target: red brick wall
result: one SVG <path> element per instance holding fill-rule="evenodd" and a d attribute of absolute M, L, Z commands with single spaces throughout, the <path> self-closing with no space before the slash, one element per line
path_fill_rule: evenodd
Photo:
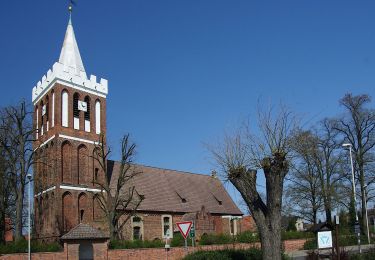
<path fill-rule="evenodd" d="M 154 249 L 135 249 L 113 250 L 108 250 L 108 259 L 115 260 L 127 259 L 130 260 L 153 260 L 166 259 L 168 254 L 168 259 L 175 260 L 183 258 L 187 253 L 184 247 L 175 247 L 170 249 L 168 253 L 162 248 Z M 194 250 L 206 250 L 204 251 L 213 250 L 220 250 L 228 248 L 231 249 L 246 249 L 254 247 L 260 248 L 260 243 L 256 243 L 252 244 L 240 244 L 220 245 L 198 246 Z M 302 249 L 305 242 L 305 240 L 292 240 L 288 241 L 285 241 L 285 250 L 288 252 L 297 250 Z M 188 253 L 194 252 L 190 246 Z"/>
<path fill-rule="evenodd" d="M 252 216 L 243 216 L 243 217 L 240 221 L 241 228 L 241 232 L 248 231 L 255 232 L 257 230 L 255 222 Z"/>
<path fill-rule="evenodd" d="M 54 138 L 37 150 L 38 163 L 35 164 L 34 173 L 34 193 L 37 194 L 50 188 L 55 187 L 55 189 L 37 196 L 34 201 L 35 227 L 36 234 L 35 238 L 47 241 L 55 240 L 64 233 L 64 226 L 67 222 L 67 227 L 66 231 L 80 222 L 80 210 L 84 209 L 84 222 L 92 222 L 93 218 L 93 213 L 99 215 L 98 211 L 93 211 L 93 199 L 92 194 L 87 192 L 84 200 L 83 196 L 79 204 L 80 191 L 69 190 L 69 194 L 64 204 L 63 197 L 67 190 L 60 189 L 60 184 L 84 185 L 82 187 L 94 187 L 92 183 L 94 176 L 95 168 L 99 169 L 99 179 L 104 180 L 104 174 L 98 166 L 94 164 L 94 159 L 90 158 L 94 148 L 93 144 L 57 137 L 61 134 L 92 141 L 99 141 L 99 136 L 95 130 L 95 103 L 98 99 L 101 104 L 101 132 L 106 133 L 106 99 L 98 96 L 73 89 L 60 84 L 55 84 L 51 90 L 36 104 L 35 111 L 38 106 L 38 126 L 36 126 L 36 114 L 34 114 L 34 126 L 40 129 L 42 122 L 42 104 L 49 104 L 43 123 L 44 134 L 39 133 L 38 138 L 34 143 L 34 148 L 36 148 L 54 136 Z M 79 93 L 81 102 L 87 96 L 89 97 L 90 113 L 90 132 L 84 131 L 84 113 L 81 111 L 79 116 L 80 120 L 80 129 L 76 131 L 73 127 L 73 97 L 74 93 Z M 68 127 L 62 127 L 61 120 L 62 108 L 62 90 L 68 91 Z M 52 91 L 55 95 L 54 104 L 54 125 L 52 128 Z M 100 227 L 104 224 L 98 216 L 95 222 L 89 223 L 96 227 Z M 47 132 L 47 116 L 49 124 Z"/>
<path fill-rule="evenodd" d="M 35 260 L 54 260 L 67 259 L 65 254 L 63 253 L 65 252 L 56 252 L 52 253 L 33 253 L 32 255 L 32 259 Z M 26 260 L 28 259 L 28 255 L 26 254 L 8 254 L 10 255 L 6 255 L 0 256 L 0 259 L 2 260 Z"/>
<path fill-rule="evenodd" d="M 107 250 L 107 246 L 106 243 L 93 243 L 94 253 L 94 259 L 123 260 L 121 259 L 136 260 L 151 260 L 166 259 L 167 253 L 164 248 L 148 249 L 134 249 L 112 250 Z M 37 260 L 74 259 L 78 259 L 79 244 L 65 244 L 64 248 L 64 252 L 50 253 L 32 253 L 32 259 Z M 226 248 L 245 249 L 256 247 L 260 248 L 260 243 L 255 243 L 253 244 L 236 244 L 220 245 L 196 246 L 194 250 L 221 250 Z M 284 242 L 285 251 L 289 252 L 302 249 L 306 240 L 301 239 L 299 240 L 289 240 Z M 186 254 L 185 248 L 181 247 L 173 247 L 168 253 L 168 259 L 175 260 L 183 258 Z M 0 260 L 20 260 L 27 259 L 27 254 L 14 254 L 8 255 L 0 256 Z M 190 247 L 188 252 L 192 253 L 194 249 Z"/>

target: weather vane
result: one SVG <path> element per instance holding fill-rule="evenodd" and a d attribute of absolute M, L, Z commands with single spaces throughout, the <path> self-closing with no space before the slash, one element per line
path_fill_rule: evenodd
<path fill-rule="evenodd" d="M 73 5 L 76 6 L 76 4 L 74 0 L 69 0 L 69 5 L 68 9 L 70 13 L 72 13 Z"/>

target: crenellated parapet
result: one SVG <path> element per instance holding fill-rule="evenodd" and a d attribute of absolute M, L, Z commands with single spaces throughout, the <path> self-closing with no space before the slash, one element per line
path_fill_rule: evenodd
<path fill-rule="evenodd" d="M 95 75 L 90 75 L 89 79 L 84 71 L 77 71 L 77 69 L 73 67 L 66 66 L 58 62 L 53 65 L 52 69 L 48 70 L 47 74 L 42 77 L 41 81 L 38 82 L 36 86 L 33 87 L 32 94 L 32 101 L 34 104 L 38 102 L 40 98 L 44 96 L 55 83 L 62 83 L 67 86 L 77 89 L 81 90 L 104 97 L 108 94 L 108 80 L 101 78 L 98 83 Z"/>

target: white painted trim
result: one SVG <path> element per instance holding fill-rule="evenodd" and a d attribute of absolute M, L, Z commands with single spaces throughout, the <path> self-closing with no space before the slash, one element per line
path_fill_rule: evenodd
<path fill-rule="evenodd" d="M 80 187 L 68 185 L 60 185 L 61 190 L 62 189 L 71 190 L 83 191 L 96 192 L 101 192 L 101 190 L 99 189 L 90 188 Z"/>
<path fill-rule="evenodd" d="M 48 92 L 54 85 L 54 84 L 58 83 L 68 87 L 70 87 L 77 90 L 83 91 L 87 93 L 93 94 L 103 98 L 106 98 L 106 94 L 102 94 L 96 91 L 90 90 L 89 88 L 80 86 L 81 85 L 76 84 L 72 84 L 71 82 L 57 78 L 56 78 L 50 82 L 38 95 L 37 93 L 38 98 L 33 101 L 33 104 L 36 105 L 44 96 L 44 94 Z"/>
<path fill-rule="evenodd" d="M 34 197 L 37 197 L 41 195 L 42 194 L 46 193 L 55 189 L 56 189 L 56 186 L 55 186 L 48 188 L 48 189 L 38 193 L 39 194 L 34 195 Z"/>
<path fill-rule="evenodd" d="M 40 148 L 47 144 L 49 142 L 54 138 L 55 138 L 55 135 L 52 136 L 47 140 L 44 142 L 38 147 L 33 150 L 35 151 Z"/>
<path fill-rule="evenodd" d="M 100 101 L 97 100 L 95 103 L 95 122 L 96 134 L 100 134 L 101 132 L 101 105 Z"/>
<path fill-rule="evenodd" d="M 242 216 L 237 216 L 229 215 L 226 215 L 222 216 L 222 218 L 237 219 L 242 219 Z"/>
<path fill-rule="evenodd" d="M 62 91 L 61 104 L 62 102 L 61 107 L 61 125 L 64 127 L 68 127 L 69 125 L 69 110 L 68 106 L 69 102 L 69 95 L 67 91 L 64 90 Z"/>
<path fill-rule="evenodd" d="M 76 117 L 74 117 L 74 128 L 75 130 L 79 130 L 79 127 L 80 119 Z"/>
<path fill-rule="evenodd" d="M 90 132 L 90 121 L 89 120 L 85 120 L 85 130 L 86 132 Z"/>
<path fill-rule="evenodd" d="M 170 239 L 173 238 L 173 222 L 172 215 L 167 214 L 165 215 L 161 215 L 161 219 L 162 231 L 162 238 L 164 239 L 168 239 L 166 238 Z M 169 219 L 169 227 L 170 235 L 169 237 L 165 236 L 164 235 L 164 217 L 168 217 Z"/>
<path fill-rule="evenodd" d="M 98 142 L 92 141 L 85 139 L 78 138 L 65 135 L 59 134 L 59 137 L 68 139 L 76 141 L 84 142 L 92 144 L 99 144 Z"/>

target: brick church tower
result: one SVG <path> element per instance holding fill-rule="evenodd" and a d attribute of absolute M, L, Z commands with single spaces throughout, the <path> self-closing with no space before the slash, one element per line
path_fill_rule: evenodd
<path fill-rule="evenodd" d="M 96 76 L 91 75 L 88 79 L 79 51 L 70 17 L 59 59 L 37 84 L 32 91 L 32 100 L 34 107 L 34 124 L 37 131 L 34 147 L 36 154 L 36 162 L 34 166 L 34 224 L 35 238 L 45 241 L 50 240 L 56 240 L 79 223 L 87 223 L 95 227 L 101 226 L 101 210 L 95 199 L 95 193 L 99 191 L 93 184 L 94 180 L 99 181 L 105 177 L 98 164 L 93 158 L 93 152 L 101 134 L 106 133 L 106 96 L 108 92 L 108 81 L 102 78 L 98 83 Z"/>

